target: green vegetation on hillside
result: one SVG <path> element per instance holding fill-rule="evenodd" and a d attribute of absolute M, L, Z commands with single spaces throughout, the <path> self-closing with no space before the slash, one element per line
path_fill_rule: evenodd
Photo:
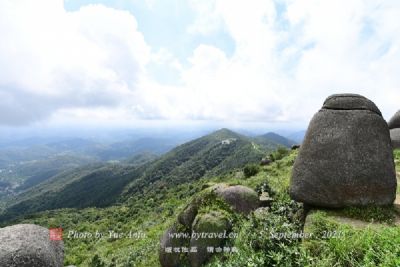
<path fill-rule="evenodd" d="M 400 227 L 390 220 L 398 212 L 391 208 L 369 207 L 365 209 L 352 209 L 314 212 L 312 224 L 306 230 L 317 234 L 303 241 L 297 234 L 303 231 L 305 210 L 302 205 L 291 200 L 288 193 L 291 170 L 298 152 L 280 149 L 273 153 L 276 160 L 267 166 L 258 167 L 258 171 L 244 174 L 244 168 L 250 162 L 256 163 L 261 155 L 255 154 L 246 161 L 239 161 L 238 167 L 233 167 L 236 160 L 244 155 L 253 155 L 247 148 L 251 148 L 255 151 L 250 141 L 238 138 L 236 149 L 232 151 L 218 143 L 212 135 L 181 146 L 147 166 L 144 175 L 130 183 L 125 191 L 121 202 L 117 205 L 102 208 L 66 209 L 39 212 L 10 223 L 33 223 L 48 227 L 63 226 L 66 251 L 65 265 L 73 264 L 79 266 L 160 266 L 158 260 L 159 240 L 165 230 L 172 225 L 181 211 L 206 188 L 215 183 L 226 183 L 232 185 L 244 185 L 255 189 L 258 193 L 267 192 L 273 201 L 270 207 L 247 217 L 242 215 L 234 218 L 233 232 L 238 233 L 238 238 L 227 241 L 226 245 L 238 247 L 238 253 L 223 253 L 215 255 L 207 265 L 211 267 L 222 266 L 390 266 L 400 266 Z M 364 220 L 367 227 L 358 228 L 334 219 L 333 214 Z M 74 238 L 74 233 L 94 233 L 103 233 L 101 237 Z M 211 210 L 215 204 L 221 209 L 220 203 L 210 201 L 202 210 Z M 400 151 L 395 151 L 396 166 L 400 172 Z M 226 131 L 222 131 L 217 138 L 226 138 Z M 203 169 L 201 178 L 197 173 L 197 168 Z M 326 237 L 323 232 L 338 234 Z M 384 223 L 369 225 L 371 221 Z M 129 232 L 137 234 L 129 239 Z M 114 234 L 125 233 L 123 237 Z M 228 138 L 233 138 L 229 132 Z"/>
<path fill-rule="evenodd" d="M 22 215 L 47 210 L 66 208 L 104 207 L 124 202 L 128 199 L 130 203 L 135 203 L 145 195 L 150 198 L 156 199 L 167 193 L 170 188 L 183 183 L 193 182 L 203 177 L 209 177 L 232 171 L 249 163 L 258 162 L 267 151 L 256 150 L 249 139 L 226 129 L 222 129 L 211 134 L 182 145 L 168 153 L 151 162 L 147 162 L 146 158 L 136 157 L 136 161 L 142 161 L 142 165 L 133 163 L 127 165 L 115 164 L 101 164 L 84 167 L 62 173 L 17 196 L 9 202 L 4 213 L 0 217 L 0 221 L 9 220 Z"/>

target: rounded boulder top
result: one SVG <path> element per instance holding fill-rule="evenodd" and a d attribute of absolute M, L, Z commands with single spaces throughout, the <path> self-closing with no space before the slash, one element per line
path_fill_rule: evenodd
<path fill-rule="evenodd" d="M 381 112 L 377 106 L 370 100 L 363 96 L 356 94 L 335 94 L 328 97 L 325 101 L 322 108 L 324 109 L 345 110 L 368 110 L 373 112 L 381 116 L 382 116 Z"/>
<path fill-rule="evenodd" d="M 64 246 L 62 241 L 54 241 L 50 240 L 49 230 L 43 227 L 31 224 L 19 224 L 17 225 L 9 226 L 4 228 L 0 228 L 0 266 L 19 267 L 62 267 L 64 258 Z"/>
<path fill-rule="evenodd" d="M 395 114 L 390 120 L 388 124 L 390 130 L 391 129 L 395 129 L 400 128 L 400 109 L 399 111 L 395 113 Z"/>

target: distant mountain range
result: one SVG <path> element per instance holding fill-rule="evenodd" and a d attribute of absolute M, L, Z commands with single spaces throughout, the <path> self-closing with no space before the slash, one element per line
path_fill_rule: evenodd
<path fill-rule="evenodd" d="M 304 137 L 306 133 L 306 131 L 305 130 L 299 131 L 289 134 L 288 136 L 285 137 L 291 140 L 293 140 L 297 142 L 299 144 L 301 144 L 303 141 Z"/>
<path fill-rule="evenodd" d="M 257 163 L 269 152 L 280 146 L 288 147 L 297 143 L 274 133 L 270 133 L 255 137 L 248 137 L 226 129 L 220 130 L 183 144 L 160 156 L 154 156 L 168 150 L 174 143 L 166 140 L 143 139 L 125 144 L 121 143 L 113 144 L 106 149 L 98 148 L 98 151 L 111 151 L 106 158 L 125 157 L 125 161 L 121 163 L 115 162 L 110 163 L 88 160 L 83 166 L 78 164 L 73 168 L 46 169 L 46 172 L 38 173 L 30 177 L 19 188 L 25 191 L 19 192 L 6 202 L 6 209 L 0 217 L 0 221 L 35 212 L 63 208 L 104 207 L 142 194 L 149 191 L 162 191 L 182 183 L 198 180 L 203 177 L 219 175 L 244 167 L 247 163 Z M 45 145 L 51 149 L 72 153 L 71 155 L 87 155 L 96 145 L 89 141 L 77 139 Z M 48 165 L 55 166 L 49 160 Z M 144 152 L 149 150 L 153 153 Z"/>
<path fill-rule="evenodd" d="M 3 185 L 0 189 L 0 200 L 6 186 L 10 190 L 16 192 L 27 189 L 40 183 L 59 173 L 92 163 L 112 161 L 124 162 L 133 160 L 137 163 L 134 157 L 138 155 L 146 155 L 152 159 L 170 150 L 182 142 L 179 138 L 175 139 L 171 138 L 141 138 L 132 140 L 128 140 L 110 144 L 91 141 L 86 139 L 76 138 L 57 140 L 53 138 L 47 140 L 39 138 L 33 138 L 5 144 L 0 149 L 0 180 Z"/>
<path fill-rule="evenodd" d="M 269 132 L 269 133 L 256 137 L 256 140 L 262 144 L 264 144 L 267 146 L 272 144 L 270 143 L 275 143 L 278 147 L 279 145 L 281 146 L 290 147 L 294 145 L 298 144 L 298 142 L 287 138 L 272 132 Z"/>

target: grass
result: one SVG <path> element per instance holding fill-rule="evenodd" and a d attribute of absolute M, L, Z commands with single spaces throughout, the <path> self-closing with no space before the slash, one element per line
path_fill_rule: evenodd
<path fill-rule="evenodd" d="M 358 229 L 346 224 L 337 223 L 325 212 L 320 211 L 312 214 L 312 222 L 306 230 L 313 233 L 317 233 L 312 240 L 308 240 L 302 243 L 302 247 L 306 261 L 304 266 L 391 266 L 395 267 L 400 265 L 400 248 L 398 245 L 400 241 L 400 227 L 394 227 L 383 225 Z M 336 236 L 328 238 L 320 233 L 336 233 Z"/>
<path fill-rule="evenodd" d="M 147 237 L 139 239 L 122 238 L 118 239 L 107 238 L 95 239 L 69 239 L 64 237 L 66 249 L 65 265 L 90 266 L 159 266 L 158 257 L 159 240 L 164 231 L 176 220 L 177 216 L 192 199 L 202 194 L 202 190 L 213 184 L 222 182 L 233 185 L 245 185 L 259 192 L 267 191 L 274 201 L 266 216 L 232 216 L 230 209 L 223 203 L 210 197 L 200 209 L 200 213 L 216 210 L 226 211 L 234 223 L 233 231 L 239 234 L 238 238 L 227 241 L 227 246 L 236 246 L 239 253 L 221 254 L 214 257 L 206 266 L 211 267 L 225 267 L 288 266 L 400 266 L 400 227 L 386 224 L 358 229 L 335 221 L 325 212 L 321 211 L 313 215 L 313 223 L 308 230 L 320 234 L 304 241 L 298 238 L 285 237 L 278 240 L 270 237 L 274 233 L 294 233 L 301 232 L 303 228 L 302 216 L 304 211 L 302 205 L 291 200 L 288 193 L 292 167 L 298 151 L 282 152 L 275 154 L 276 161 L 267 166 L 259 167 L 258 172 L 246 178 L 242 170 L 233 170 L 227 174 L 182 184 L 166 190 L 149 191 L 140 199 L 131 199 L 123 204 L 107 208 L 66 209 L 42 212 L 25 219 L 23 222 L 39 224 L 48 227 L 62 225 L 66 233 L 70 230 L 93 232 L 113 230 L 117 232 L 144 232 Z M 391 207 L 383 208 L 373 206 L 364 208 L 348 208 L 339 212 L 343 215 L 367 221 L 391 223 L 395 211 Z M 337 237 L 323 238 L 323 231 L 342 233 Z M 400 170 L 400 149 L 394 152 L 398 173 Z"/>
<path fill-rule="evenodd" d="M 346 217 L 357 219 L 368 222 L 375 222 L 393 224 L 396 217 L 396 211 L 393 206 L 387 206 L 383 207 L 375 206 L 368 206 L 366 207 L 349 207 L 342 210 L 340 214 Z"/>

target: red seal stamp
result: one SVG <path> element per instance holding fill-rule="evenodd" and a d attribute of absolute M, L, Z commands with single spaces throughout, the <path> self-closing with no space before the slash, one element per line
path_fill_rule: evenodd
<path fill-rule="evenodd" d="M 63 230 L 61 227 L 59 228 L 50 228 L 49 231 L 49 236 L 50 240 L 56 241 L 60 241 L 64 238 L 62 238 Z"/>

